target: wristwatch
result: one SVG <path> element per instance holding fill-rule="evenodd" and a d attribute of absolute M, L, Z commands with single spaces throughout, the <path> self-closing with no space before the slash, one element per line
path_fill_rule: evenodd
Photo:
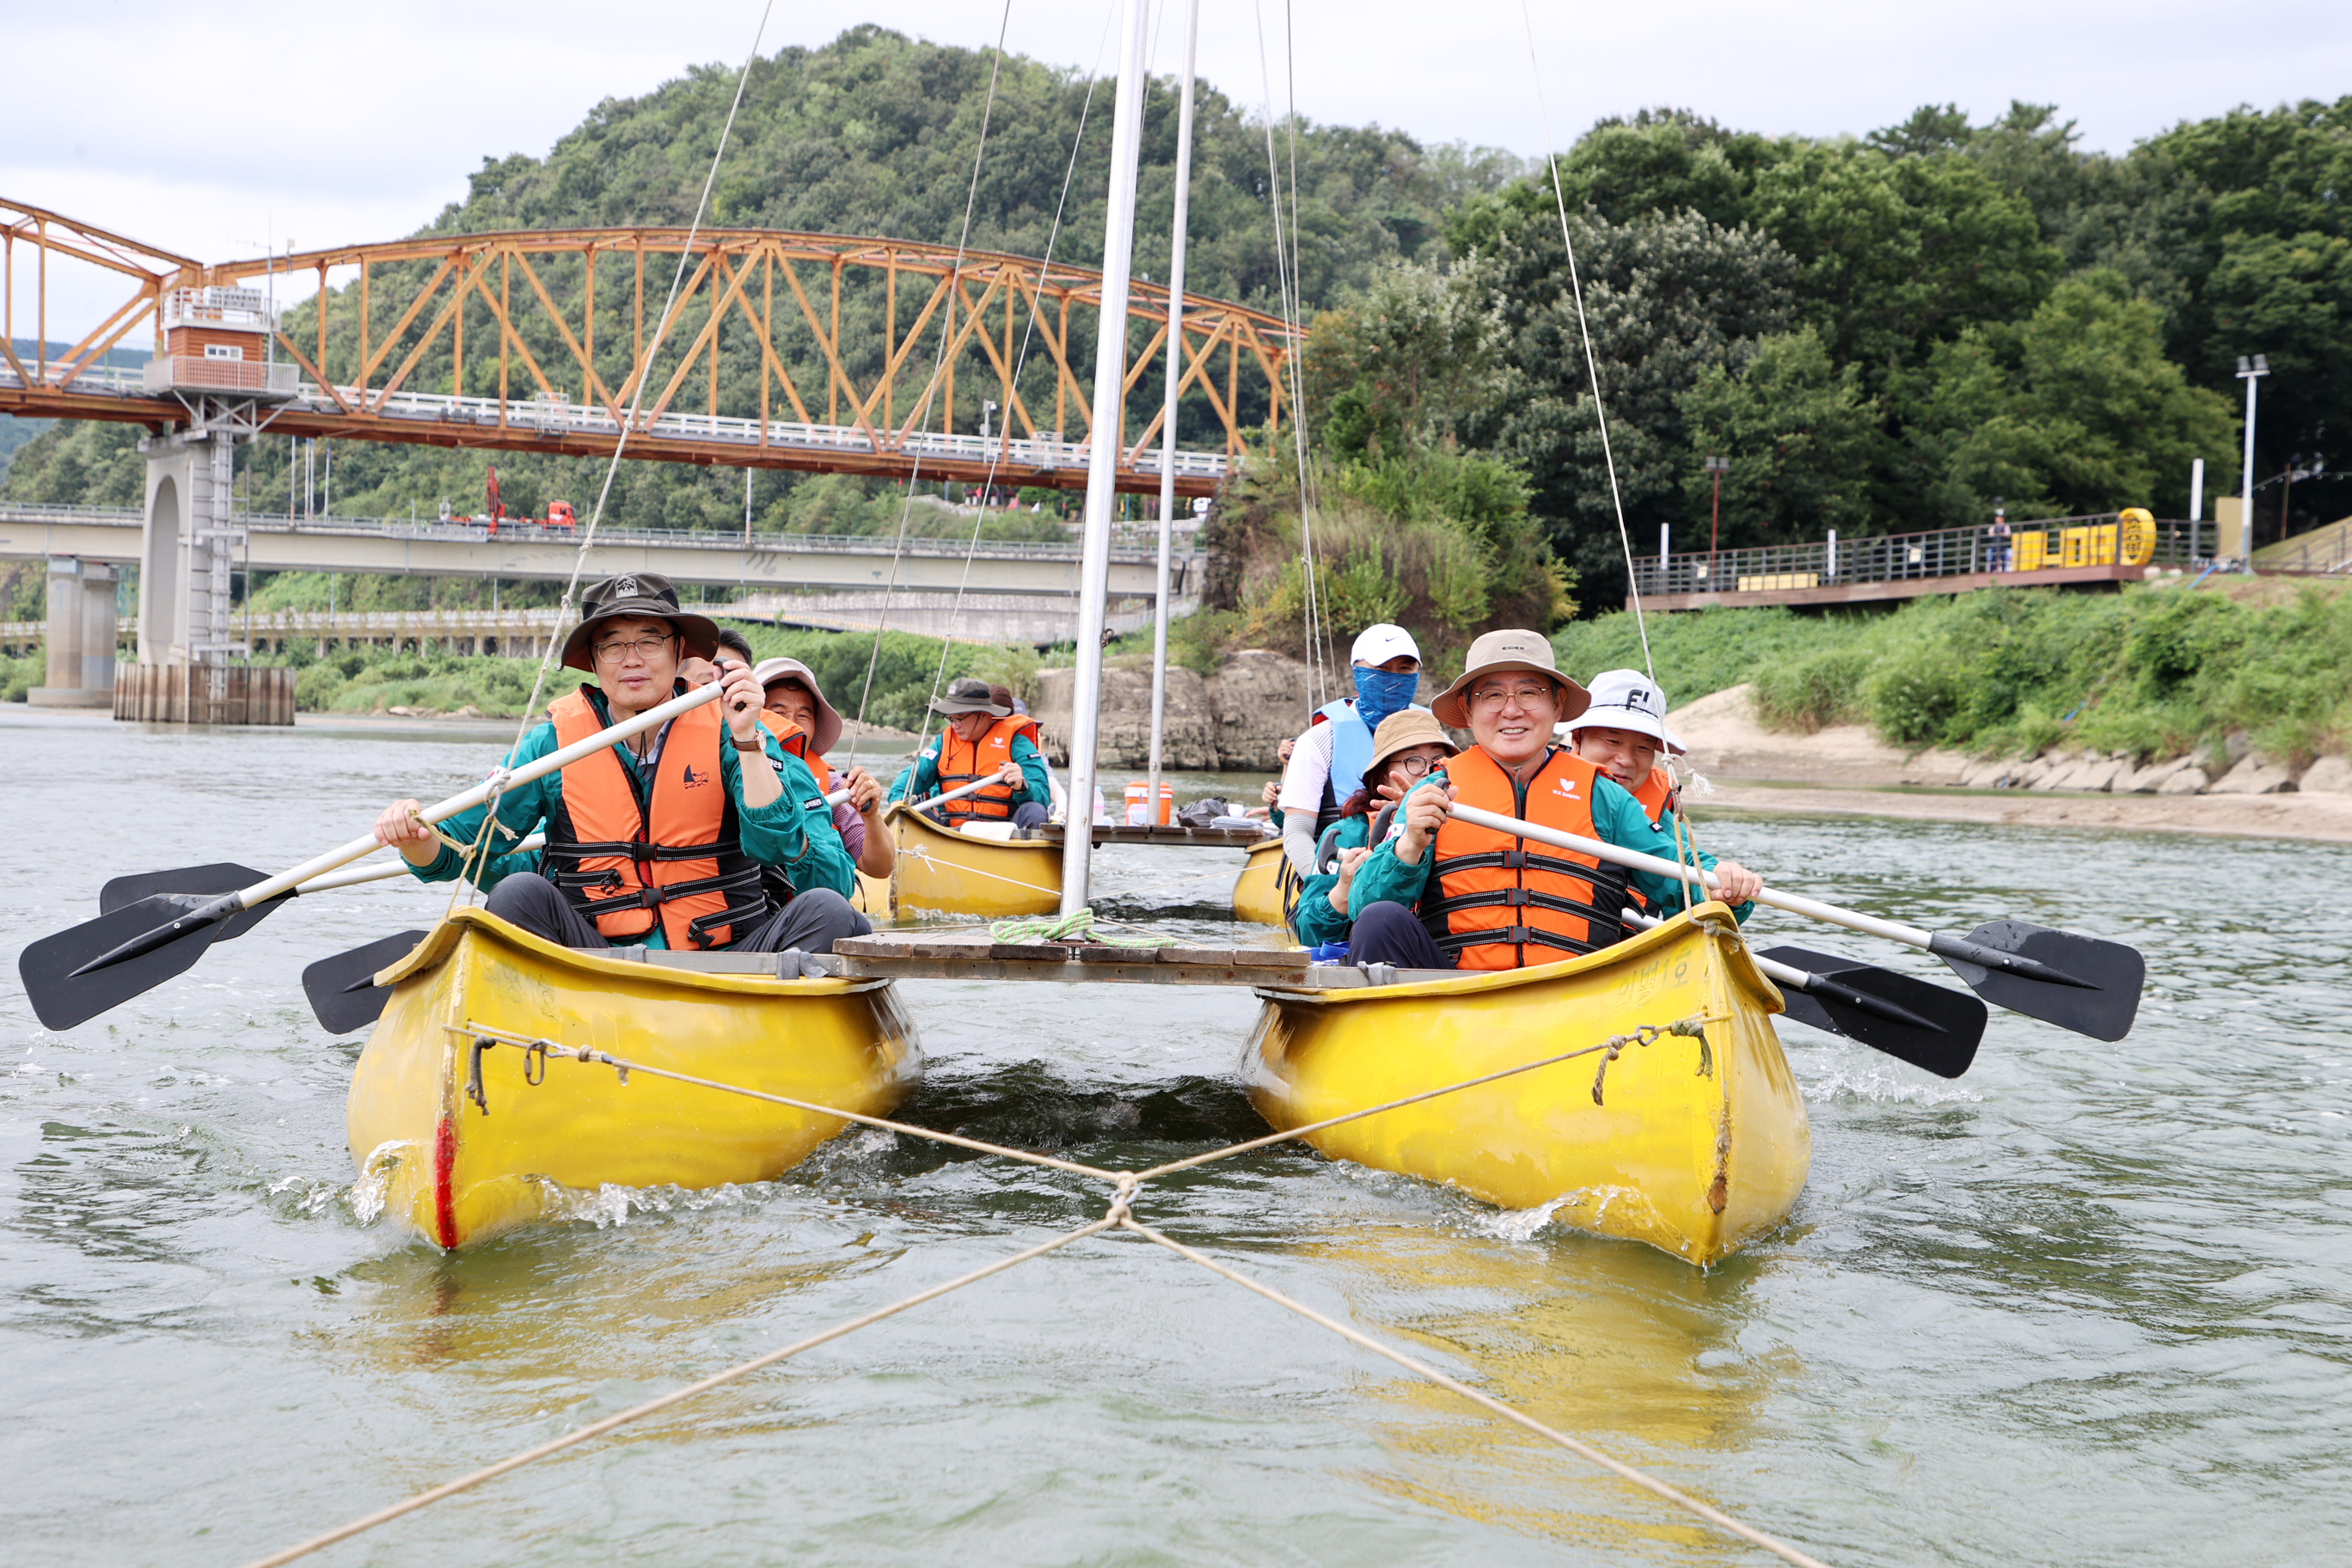
<path fill-rule="evenodd" d="M 737 751 L 744 752 L 757 752 L 764 751 L 764 743 L 761 739 L 756 736 L 750 739 L 734 739 L 733 743 Z"/>

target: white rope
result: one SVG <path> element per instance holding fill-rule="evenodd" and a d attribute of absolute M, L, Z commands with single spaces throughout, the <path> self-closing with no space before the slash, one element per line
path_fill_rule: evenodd
<path fill-rule="evenodd" d="M 1303 350 L 1300 327 L 1303 287 L 1297 274 L 1296 213 L 1295 122 L 1291 128 L 1294 151 L 1291 243 L 1286 252 L 1280 168 L 1275 145 L 1271 83 L 1261 5 L 1254 7 L 1261 62 L 1262 110 L 1277 271 L 1278 303 L 1294 348 L 1288 367 L 1293 405 L 1293 440 L 1299 488 L 1303 628 L 1310 673 L 1309 716 L 1330 700 L 1326 658 L 1328 637 L 1323 626 L 1312 528 L 1313 509 L 1299 369 Z"/>
<path fill-rule="evenodd" d="M 636 380 L 627 417 L 623 421 L 596 501 L 580 538 L 570 574 L 549 632 L 531 692 L 523 708 L 509 754 L 509 760 L 529 731 L 553 661 L 569 633 L 565 626 L 631 432 L 635 430 L 654 363 L 674 321 L 677 301 L 745 89 L 774 1 L 768 0 L 739 76 L 730 110 L 719 139 L 652 344 L 635 369 Z M 481 867 L 486 869 L 490 823 L 496 822 L 507 771 L 502 763 L 493 776 L 494 788 L 486 802 L 484 827 L 476 843 Z M 474 878 L 480 873 L 470 865 L 461 867 L 449 905 L 451 911 L 478 890 Z"/>
<path fill-rule="evenodd" d="M 1824 1568 L 1816 1559 L 1443 1373 L 1134 1221 L 1131 1205 L 1144 1183 L 1447 1094 L 1587 1056 L 1603 1055 L 1602 1072 L 1628 1046 L 1646 1047 L 1671 1035 L 1697 1037 L 1705 1047 L 1704 1026 L 1717 1019 L 1702 1016 L 1664 1026 L 1647 1025 L 1592 1045 L 1138 1172 L 1118 1172 L 657 1068 L 589 1047 L 572 1047 L 476 1024 L 444 1026 L 452 1035 L 477 1041 L 477 1051 L 493 1043 L 515 1047 L 541 1058 L 609 1067 L 625 1081 L 635 1072 L 778 1104 L 1108 1183 L 1113 1188 L 1105 1215 L 1096 1221 L 613 1415 L 424 1491 L 249 1564 L 247 1568 L 276 1568 L 756 1372 L 1086 1238 L 1117 1228 L 1129 1230 L 1549 1440 L 1724 1531 L 1804 1568 Z"/>
<path fill-rule="evenodd" d="M 1101 56 L 1107 47 L 1112 13 L 1108 15 L 1093 66 L 1048 240 L 1031 297 L 1029 314 L 1007 384 L 1014 394 L 1033 345 L 1042 310 L 1042 288 L 1052 266 L 1095 95 L 1101 81 Z M 987 516 L 984 503 L 976 516 L 948 623 L 950 630 L 960 625 L 961 610 L 975 559 L 978 537 Z M 1001 439 L 990 455 L 982 498 L 992 489 L 1010 441 L 1010 426 L 1013 416 L 1008 393 L 1008 406 L 1001 411 L 1005 420 Z M 940 691 L 953 637 L 944 635 L 930 698 L 936 702 Z M 928 736 L 932 710 L 925 707 L 915 752 L 919 757 Z"/>
<path fill-rule="evenodd" d="M 983 166 L 1013 0 L 1004 0 L 967 195 L 967 205 L 958 239 L 955 259 L 943 287 L 952 291 L 961 289 L 961 266 L 966 255 L 976 206 L 977 188 Z M 877 616 L 874 640 L 856 717 L 863 727 L 890 605 L 907 541 L 916 488 L 920 481 L 921 453 L 915 453 L 902 500 L 902 512 L 888 576 Z M 910 420 L 912 425 L 927 418 L 936 396 L 951 339 L 955 303 L 951 293 L 941 317 L 939 343 L 922 401 Z M 855 762 L 859 740 L 853 736 L 850 757 Z"/>
<path fill-rule="evenodd" d="M 1559 173 L 1554 136 L 1544 90 L 1528 0 L 1521 0 L 1522 16 L 1547 146 L 1547 158 L 1566 252 L 1571 289 L 1623 556 L 1627 567 L 1629 595 L 1633 601 L 1646 670 L 1654 686 L 1656 679 L 1636 576 L 1606 415 L 1597 374 L 1597 361 L 1588 323 Z"/>

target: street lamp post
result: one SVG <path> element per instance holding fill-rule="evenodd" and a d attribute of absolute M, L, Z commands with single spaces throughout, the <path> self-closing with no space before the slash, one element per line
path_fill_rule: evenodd
<path fill-rule="evenodd" d="M 2253 548 L 2254 450 L 2258 380 L 2270 373 L 2265 354 L 2257 353 L 2251 358 L 2239 356 L 2237 376 L 2246 383 L 2246 405 L 2242 475 L 2242 502 L 2241 525 L 2244 573 L 2252 574 L 2252 558 Z"/>
<path fill-rule="evenodd" d="M 1715 574 L 1719 543 L 1720 493 L 1723 475 L 1730 467 L 1729 459 L 1724 457 L 1710 456 L 1705 458 L 1705 469 L 1713 476 L 1713 490 L 1711 512 L 1710 555 L 1708 569 L 1709 586 L 1712 590 L 1716 585 Z"/>

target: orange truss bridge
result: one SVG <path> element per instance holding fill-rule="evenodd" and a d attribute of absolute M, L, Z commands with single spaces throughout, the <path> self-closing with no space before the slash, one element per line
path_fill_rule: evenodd
<path fill-rule="evenodd" d="M 1101 275 L 1092 268 L 906 241 L 755 229 L 628 228 L 438 235 L 207 266 L 29 205 L 0 200 L 6 321 L 0 334 L 0 414 L 142 422 L 159 433 L 203 425 L 206 398 L 270 405 L 273 434 L 607 457 L 627 426 L 626 456 L 651 460 L 771 468 L 1076 489 L 1086 479 Z M 1225 300 L 1186 295 L 1175 489 L 1189 497 L 1211 495 L 1252 442 L 1271 443 L 1288 414 L 1285 375 L 1298 336 L 1277 318 Z M 1168 300 L 1165 287 L 1137 281 L 1131 292 L 1122 391 L 1119 489 L 1158 490 Z M 61 354 L 50 356 L 50 299 L 65 269 L 100 269 L 125 289 L 121 302 Z M 272 302 L 289 275 L 317 285 L 316 298 L 281 314 Z M 154 345 L 145 366 L 110 364 L 110 350 Z M 681 254 L 687 271 L 665 325 L 660 319 Z M 1138 385 L 1148 389 L 1139 416 L 1126 411 Z"/>

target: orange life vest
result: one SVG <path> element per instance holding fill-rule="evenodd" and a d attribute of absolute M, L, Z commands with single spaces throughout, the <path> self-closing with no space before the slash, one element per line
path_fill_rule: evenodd
<path fill-rule="evenodd" d="M 1664 812 L 1676 806 L 1676 792 L 1670 771 L 1663 764 L 1656 764 L 1640 785 L 1629 791 L 1643 806 L 1654 824 L 1661 820 Z"/>
<path fill-rule="evenodd" d="M 1430 883 L 1419 908 L 1432 938 L 1465 970 L 1502 970 L 1550 963 L 1599 950 L 1623 939 L 1626 879 L 1622 870 L 1588 857 L 1546 847 L 1531 848 L 1523 838 L 1448 818 L 1434 838 Z M 1485 752 L 1475 747 L 1448 761 L 1444 771 L 1460 804 L 1589 837 L 1598 837 L 1591 809 L 1595 766 L 1556 748 L 1523 789 Z"/>
<path fill-rule="evenodd" d="M 944 793 L 1001 771 L 1012 759 L 1011 748 L 1013 738 L 1026 732 L 1035 745 L 1036 722 L 1027 715 L 1013 714 L 996 721 L 977 743 L 966 743 L 950 725 L 943 733 L 937 763 L 940 792 Z M 940 817 L 952 826 L 967 819 L 1006 820 L 1013 816 L 1014 786 L 999 784 L 935 808 Z"/>
<path fill-rule="evenodd" d="M 715 703 L 682 713 L 670 721 L 646 798 L 641 798 L 628 769 L 609 745 L 562 769 L 561 807 L 547 826 L 549 878 L 607 939 L 642 938 L 655 929 L 656 914 L 669 948 L 678 951 L 723 947 L 754 929 L 769 909 L 758 863 L 740 852 L 735 810 L 722 782 L 720 746 L 730 743 Z M 550 704 L 559 745 L 571 745 L 606 727 L 583 688 Z"/>
<path fill-rule="evenodd" d="M 807 760 L 809 736 L 793 721 L 772 710 L 762 709 L 758 715 L 761 723 L 768 729 L 786 752 Z"/>

